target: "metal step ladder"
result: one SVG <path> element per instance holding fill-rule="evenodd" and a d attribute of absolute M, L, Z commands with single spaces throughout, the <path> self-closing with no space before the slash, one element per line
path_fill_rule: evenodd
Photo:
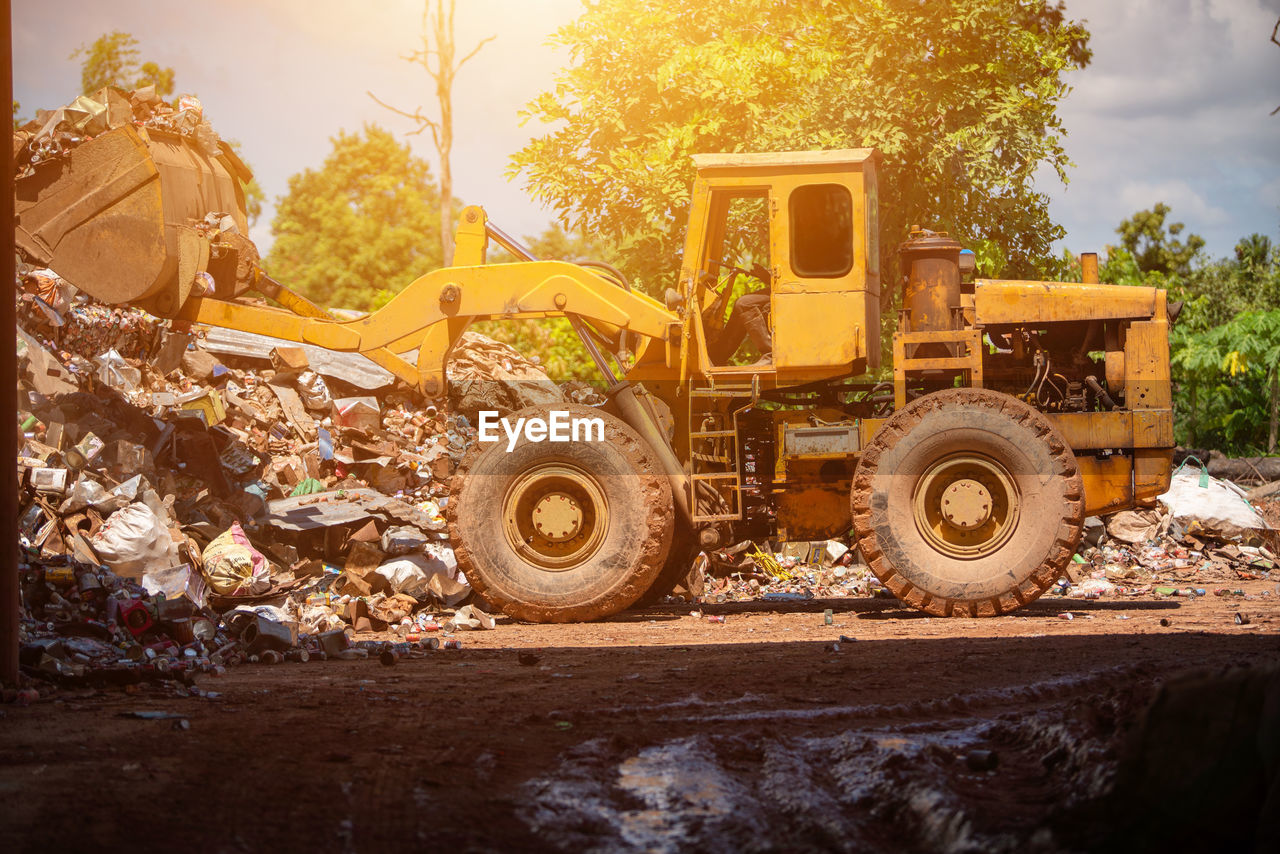
<path fill-rule="evenodd" d="M 689 435 L 691 468 L 690 482 L 693 493 L 690 503 L 694 523 L 739 521 L 743 518 L 741 462 L 737 426 L 738 409 L 728 413 L 733 420 L 734 429 L 691 430 Z M 733 383 L 691 387 L 689 397 L 689 426 L 700 424 L 704 415 L 711 410 L 713 401 L 747 398 L 754 402 L 758 397 L 758 379 L 753 377 L 751 384 Z M 711 501 L 699 500 L 700 483 L 707 483 L 729 506 L 710 510 Z M 705 451 L 705 443 L 710 440 L 713 451 Z"/>

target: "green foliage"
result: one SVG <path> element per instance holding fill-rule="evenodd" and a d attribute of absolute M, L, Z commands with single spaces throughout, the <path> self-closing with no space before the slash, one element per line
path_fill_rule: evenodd
<path fill-rule="evenodd" d="M 1000 247 L 1003 275 L 1031 275 L 1044 266 L 1051 242 L 1062 236 L 1032 178 L 1037 168 L 1047 164 L 1063 181 L 1068 164 L 1056 104 L 1069 91 L 1063 76 L 1091 59 L 1084 26 L 1065 17 L 1062 5 L 1036 0 L 883 0 L 871 4 L 819 0 L 782 4 L 769 0 L 727 0 L 711 5 L 681 0 L 599 0 L 553 38 L 570 50 L 571 63 L 558 77 L 556 86 L 529 103 L 526 116 L 553 126 L 513 156 L 511 174 L 523 176 L 533 194 L 550 205 L 565 224 L 619 244 L 630 271 L 653 293 L 668 285 L 680 252 L 693 173 L 690 153 L 875 147 L 882 155 L 880 194 L 883 251 L 890 252 L 912 222 L 948 230 L 966 242 Z"/>
<path fill-rule="evenodd" d="M 247 220 L 251 226 L 255 224 L 261 215 L 265 198 L 265 193 L 256 177 L 252 177 L 244 187 Z"/>
<path fill-rule="evenodd" d="M 1254 233 L 1240 240 L 1235 247 L 1235 253 L 1237 261 L 1244 266 L 1253 268 L 1265 266 L 1269 261 L 1271 256 L 1271 240 L 1266 236 L 1258 233 Z"/>
<path fill-rule="evenodd" d="M 83 94 L 91 94 L 106 86 L 112 85 L 127 89 L 135 89 L 154 84 L 159 97 L 166 97 L 174 93 L 174 70 L 169 67 L 162 67 L 152 61 L 139 63 L 138 40 L 129 34 L 119 30 L 101 36 L 89 45 L 82 45 L 68 57 L 81 62 L 81 86 Z"/>
<path fill-rule="evenodd" d="M 1181 222 L 1165 224 L 1170 207 L 1162 202 L 1156 204 L 1153 209 L 1140 211 L 1117 227 L 1117 233 L 1121 235 L 1122 246 L 1133 256 L 1140 270 L 1144 272 L 1158 272 L 1168 274 L 1188 272 L 1192 260 L 1206 242 L 1197 234 L 1188 234 L 1184 242 L 1177 239 L 1185 227 Z"/>
<path fill-rule="evenodd" d="M 1170 334 L 1171 364 L 1175 386 L 1175 439 L 1185 445 L 1216 448 L 1230 454 L 1257 453 L 1272 449 L 1274 377 L 1280 366 L 1280 255 L 1266 236 L 1254 234 L 1238 242 L 1234 257 L 1207 261 L 1197 254 L 1204 241 L 1192 233 L 1183 242 L 1175 238 L 1182 230 L 1181 224 L 1165 225 L 1170 209 L 1161 203 L 1126 220 L 1118 230 L 1126 239 L 1127 247 L 1112 247 L 1101 269 L 1102 281 L 1168 289 L 1170 300 L 1183 300 L 1183 309 Z"/>
<path fill-rule="evenodd" d="M 1117 229 L 1127 245 L 1109 248 L 1099 273 L 1103 282 L 1167 289 L 1169 301 L 1183 301 L 1182 310 L 1170 333 L 1171 368 L 1175 389 L 1175 439 L 1182 445 L 1214 448 L 1229 454 L 1254 454 L 1272 450 L 1272 441 L 1277 371 L 1280 367 L 1280 253 L 1265 235 L 1255 234 L 1238 241 L 1233 258 L 1207 259 L 1199 253 L 1204 241 L 1192 233 L 1181 241 L 1182 223 L 1166 224 L 1171 210 L 1162 202 L 1151 210 L 1137 212 Z"/>
<path fill-rule="evenodd" d="M 1272 378 L 1280 366 L 1280 309 L 1267 311 L 1249 311 L 1236 316 L 1226 323 L 1199 331 L 1193 328 L 1176 326 L 1171 336 L 1171 358 L 1175 379 L 1188 392 L 1177 402 L 1176 411 L 1181 441 L 1197 447 L 1208 446 L 1235 454 L 1250 454 L 1272 449 L 1269 424 L 1272 401 Z"/>
<path fill-rule="evenodd" d="M 333 150 L 319 169 L 308 169 L 289 178 L 287 194 L 279 199 L 271 230 L 275 239 L 264 265 L 272 275 L 323 306 L 368 309 L 378 300 L 386 300 L 410 282 L 441 265 L 438 190 L 427 162 L 413 155 L 408 146 L 398 143 L 390 133 L 375 125 L 365 125 L 362 135 L 343 132 L 332 138 Z"/>
<path fill-rule="evenodd" d="M 553 260 L 580 261 L 586 260 L 603 262 L 616 265 L 622 261 L 619 254 L 613 247 L 593 236 L 585 233 L 569 234 L 559 224 L 555 223 L 546 228 L 542 234 L 535 238 L 527 238 L 526 245 L 539 258 Z"/>

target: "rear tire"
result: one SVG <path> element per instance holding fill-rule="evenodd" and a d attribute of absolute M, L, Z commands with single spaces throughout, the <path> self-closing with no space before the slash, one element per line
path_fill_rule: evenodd
<path fill-rule="evenodd" d="M 666 560 L 673 530 L 673 503 L 667 479 L 659 474 L 649 447 L 631 428 L 608 414 L 586 406 L 562 405 L 571 418 L 600 418 L 604 423 L 604 441 L 530 442 L 522 435 L 508 454 L 505 440 L 473 446 L 454 475 L 446 514 L 458 564 L 474 590 L 495 608 L 515 618 L 531 622 L 566 622 L 598 619 L 624 610 L 651 586 Z M 518 418 L 546 417 L 547 407 L 530 407 L 507 416 L 513 425 Z"/>
<path fill-rule="evenodd" d="M 918 399 L 891 416 L 864 450 L 853 479 L 851 509 L 860 552 L 882 583 L 900 600 L 937 616 L 992 616 L 1009 612 L 1037 598 L 1063 573 L 1080 541 L 1083 518 L 1083 487 L 1072 450 L 1044 415 L 1020 400 L 991 390 L 967 388 L 942 391 Z"/>

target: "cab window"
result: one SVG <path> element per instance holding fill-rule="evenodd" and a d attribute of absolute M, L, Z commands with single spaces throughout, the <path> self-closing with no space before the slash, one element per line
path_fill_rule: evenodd
<path fill-rule="evenodd" d="M 838 184 L 816 184 L 799 187 L 790 194 L 791 266 L 798 276 L 808 278 L 836 278 L 846 276 L 853 268 L 853 208 L 852 195 L 846 187 Z"/>

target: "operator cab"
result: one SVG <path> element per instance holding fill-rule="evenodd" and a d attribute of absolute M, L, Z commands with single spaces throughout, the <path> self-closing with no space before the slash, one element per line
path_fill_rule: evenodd
<path fill-rule="evenodd" d="M 694 155 L 697 171 L 681 280 L 685 305 L 699 307 L 685 318 L 693 324 L 700 362 L 709 373 L 775 372 L 782 382 L 798 382 L 867 371 L 879 366 L 879 256 L 874 151 L 863 149 L 818 152 Z"/>

